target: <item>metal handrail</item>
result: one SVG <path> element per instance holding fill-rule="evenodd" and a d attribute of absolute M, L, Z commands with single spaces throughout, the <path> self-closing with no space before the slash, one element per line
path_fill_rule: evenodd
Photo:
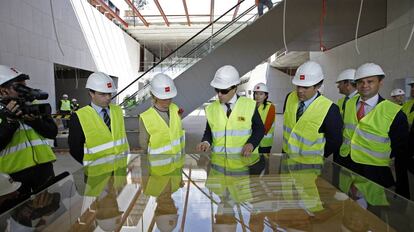
<path fill-rule="evenodd" d="M 160 60 L 157 64 L 146 71 L 133 81 L 125 87 L 115 95 L 111 98 L 113 99 L 115 98 L 136 82 L 145 75 L 161 63 L 175 53 L 180 49 L 191 41 L 196 37 L 206 30 L 212 25 L 222 18 L 246 0 L 242 0 L 239 2 L 220 16 L 217 19 L 210 23 L 205 27 L 189 39 L 174 50 L 171 52 L 165 57 Z M 229 22 L 229 23 L 233 22 L 233 20 Z M 123 104 L 124 102 L 120 103 Z"/>

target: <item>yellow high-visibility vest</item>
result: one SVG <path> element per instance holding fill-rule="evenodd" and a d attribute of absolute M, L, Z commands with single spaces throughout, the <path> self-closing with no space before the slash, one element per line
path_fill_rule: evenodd
<path fill-rule="evenodd" d="M 23 170 L 27 168 L 35 166 L 39 164 L 50 162 L 56 160 L 56 157 L 48 143 L 47 139 L 40 135 L 31 127 L 23 123 L 19 122 L 19 127 L 14 133 L 11 140 L 4 149 L 0 151 L 0 172 L 10 174 Z"/>
<path fill-rule="evenodd" d="M 265 134 L 259 145 L 261 147 L 271 147 L 273 143 L 274 132 L 276 119 L 275 119 L 270 130 L 269 130 L 267 134 Z M 263 123 L 265 123 L 267 116 L 269 112 L 270 107 L 272 103 L 269 100 L 268 104 L 269 103 L 265 109 L 264 106 L 266 105 L 262 104 L 258 107 L 258 111 L 261 117 Z"/>
<path fill-rule="evenodd" d="M 409 128 L 410 130 L 414 120 L 414 111 L 412 112 L 410 112 L 412 107 L 414 104 L 414 99 L 412 99 L 404 103 L 401 110 L 406 114 L 408 120 Z"/>
<path fill-rule="evenodd" d="M 60 109 L 62 111 L 70 111 L 71 109 L 71 102 L 68 100 L 61 100 L 61 104 Z"/>
<path fill-rule="evenodd" d="M 122 159 L 129 151 L 129 145 L 128 143 L 124 125 L 124 120 L 122 110 L 119 106 L 110 103 L 111 132 L 97 112 L 90 106 L 86 106 L 76 111 L 85 136 L 83 165 L 88 166 L 87 175 L 95 176 L 100 175 L 105 172 L 112 172 L 114 168 L 113 164 L 115 160 Z"/>
<path fill-rule="evenodd" d="M 245 171 L 247 167 L 259 161 L 258 147 L 253 151 L 250 157 L 242 157 L 241 152 L 243 147 L 246 143 L 251 134 L 252 118 L 256 107 L 256 103 L 254 100 L 244 97 L 239 97 L 228 119 L 218 99 L 207 107 L 206 108 L 206 114 L 207 120 L 211 129 L 212 137 L 212 163 L 218 165 L 227 169 Z"/>
<path fill-rule="evenodd" d="M 354 162 L 376 166 L 389 166 L 391 159 L 390 160 L 391 148 L 391 142 L 388 133 L 391 125 L 395 117 L 402 107 L 387 100 L 385 100 L 377 104 L 373 110 L 366 115 L 358 122 L 356 115 L 356 104 L 359 98 L 352 98 L 347 106 L 350 108 L 345 111 L 343 137 L 343 143 L 340 150 L 340 155 L 344 157 L 351 153 L 351 158 Z"/>
<path fill-rule="evenodd" d="M 283 137 L 283 150 L 288 154 L 289 158 L 299 163 L 306 164 L 322 164 L 323 162 L 324 149 L 326 140 L 325 141 L 324 133 L 319 133 L 318 131 L 324 120 L 333 102 L 321 95 L 314 100 L 296 123 L 296 113 L 298 108 L 299 102 L 296 91 L 293 91 L 288 97 L 284 114 Z"/>
<path fill-rule="evenodd" d="M 181 119 L 178 113 L 179 108 L 175 104 L 171 103 L 169 107 L 169 126 L 166 123 L 153 107 L 150 108 L 144 112 L 140 116 L 149 135 L 148 154 L 182 154 L 185 146 L 184 133 L 182 126 Z"/>

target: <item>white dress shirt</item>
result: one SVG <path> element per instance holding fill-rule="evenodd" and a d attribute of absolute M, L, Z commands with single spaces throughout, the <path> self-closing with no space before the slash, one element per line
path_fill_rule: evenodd
<path fill-rule="evenodd" d="M 236 102 L 237 100 L 237 94 L 234 94 L 234 95 L 230 100 L 229 102 L 226 102 L 230 104 L 231 111 L 232 109 L 233 111 Z M 221 103 L 222 109 L 223 107 L 224 112 L 227 112 L 227 105 L 226 107 L 225 103 Z"/>
<path fill-rule="evenodd" d="M 95 109 L 95 110 L 102 119 L 103 120 L 104 120 L 104 116 L 102 110 L 103 108 L 97 105 L 92 102 L 91 103 L 91 107 Z M 107 108 L 106 108 L 109 118 L 110 116 L 110 111 L 109 107 Z"/>
<path fill-rule="evenodd" d="M 367 115 L 370 111 L 371 112 L 373 108 L 377 105 L 379 99 L 379 95 L 377 93 L 376 95 L 370 98 L 365 101 L 364 113 L 366 113 L 363 115 Z M 357 104 L 357 106 L 356 110 L 358 111 L 359 108 L 362 100 L 360 97 Z"/>

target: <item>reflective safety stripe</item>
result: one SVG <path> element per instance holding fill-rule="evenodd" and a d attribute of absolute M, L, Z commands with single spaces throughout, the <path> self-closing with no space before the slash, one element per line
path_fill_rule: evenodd
<path fill-rule="evenodd" d="M 86 166 L 94 166 L 103 164 L 108 163 L 114 161 L 118 159 L 125 158 L 125 155 L 129 153 L 128 152 L 124 152 L 124 153 L 104 157 L 91 161 L 83 161 L 83 165 Z"/>
<path fill-rule="evenodd" d="M 356 125 L 348 123 L 345 123 L 344 125 L 344 129 L 356 130 L 354 129 L 356 129 Z"/>
<path fill-rule="evenodd" d="M 167 157 L 164 159 L 156 160 L 152 160 L 150 161 L 150 165 L 154 167 L 158 166 L 162 166 L 170 164 L 178 161 L 182 158 L 181 154 L 176 154 L 176 156 L 172 157 Z M 168 155 L 164 155 L 162 156 L 166 156 Z"/>
<path fill-rule="evenodd" d="M 230 148 L 230 147 L 225 148 L 224 146 L 215 146 L 212 148 L 212 152 L 215 153 L 241 153 L 242 149 L 241 147 Z"/>
<path fill-rule="evenodd" d="M 116 141 L 113 141 L 103 144 L 90 148 L 88 148 L 84 147 L 84 153 L 87 154 L 94 154 L 116 146 L 122 145 L 128 143 L 127 139 L 126 138 L 122 138 Z"/>
<path fill-rule="evenodd" d="M 325 143 L 325 138 L 320 138 L 315 141 L 311 141 L 295 133 L 291 133 L 291 137 L 297 140 L 301 143 L 305 144 L 309 146 L 318 145 L 316 144 L 321 144 Z"/>
<path fill-rule="evenodd" d="M 389 159 L 390 152 L 382 152 L 384 153 L 379 152 L 375 152 L 371 150 L 365 148 L 355 144 L 351 144 L 351 148 L 355 150 L 359 150 L 369 154 L 375 157 L 383 159 Z"/>
<path fill-rule="evenodd" d="M 288 166 L 289 170 L 293 170 L 298 171 L 298 170 L 315 169 L 322 169 L 323 165 L 321 164 L 301 164 L 297 163 L 299 164 L 289 164 Z"/>
<path fill-rule="evenodd" d="M 291 133 L 292 129 L 284 125 L 283 128 L 283 130 L 289 133 Z"/>
<path fill-rule="evenodd" d="M 45 140 L 38 139 L 36 140 L 26 141 L 17 145 L 10 147 L 1 151 L 0 153 L 0 157 L 9 154 L 14 153 L 27 148 L 27 147 L 31 147 L 41 145 L 49 145 L 47 141 Z"/>
<path fill-rule="evenodd" d="M 352 144 L 351 143 L 351 140 L 347 138 L 344 137 L 343 140 L 343 144 L 348 145 Z"/>
<path fill-rule="evenodd" d="M 290 155 L 298 154 L 303 155 L 323 155 L 323 150 L 319 150 L 307 151 L 303 150 L 298 147 L 291 144 L 288 144 L 289 149 L 290 151 Z"/>
<path fill-rule="evenodd" d="M 213 137 L 216 138 L 227 136 L 243 136 L 250 135 L 251 133 L 251 129 L 247 129 L 249 130 L 232 130 L 220 131 L 216 131 L 212 132 Z"/>
<path fill-rule="evenodd" d="M 166 146 L 155 149 L 150 149 L 152 148 L 148 147 L 148 153 L 151 154 L 161 154 L 169 151 L 172 150 L 173 146 L 177 146 L 180 145 L 181 141 L 184 141 L 184 136 L 179 137 L 181 138 L 172 141 L 171 144 L 167 145 Z"/>
<path fill-rule="evenodd" d="M 270 133 L 268 134 L 267 134 L 263 137 L 266 138 L 272 138 L 273 134 L 274 133 Z"/>
<path fill-rule="evenodd" d="M 388 137 L 384 137 L 375 135 L 368 132 L 362 131 L 361 129 L 357 129 L 355 132 L 359 135 L 369 140 L 375 141 L 381 143 L 388 143 L 390 142 L 390 138 Z"/>
<path fill-rule="evenodd" d="M 213 164 L 211 164 L 211 168 L 219 172 L 229 176 L 244 176 L 249 174 L 248 170 L 229 170 L 223 167 Z"/>
<path fill-rule="evenodd" d="M 240 159 L 240 153 L 226 154 L 224 152 L 222 153 L 218 153 L 214 154 L 217 156 L 222 156 L 222 158 L 235 159 Z"/>

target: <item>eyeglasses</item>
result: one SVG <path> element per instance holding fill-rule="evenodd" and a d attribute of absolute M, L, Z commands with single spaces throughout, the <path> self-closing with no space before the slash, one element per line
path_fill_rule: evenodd
<path fill-rule="evenodd" d="M 228 89 L 219 89 L 215 88 L 215 90 L 217 94 L 220 93 L 224 95 L 229 93 L 232 89 L 235 89 L 232 87 Z"/>

